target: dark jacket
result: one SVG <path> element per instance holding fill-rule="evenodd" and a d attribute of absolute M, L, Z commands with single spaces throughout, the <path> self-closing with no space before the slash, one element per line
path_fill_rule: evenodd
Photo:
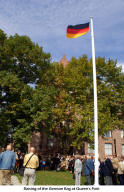
<path fill-rule="evenodd" d="M 113 170 L 113 166 L 111 161 L 108 157 L 105 161 L 104 171 L 104 175 L 107 176 L 112 176 L 113 173 L 111 173 L 115 170 Z"/>
<path fill-rule="evenodd" d="M 105 167 L 104 162 L 100 162 L 99 170 L 99 174 L 104 176 L 104 171 Z"/>

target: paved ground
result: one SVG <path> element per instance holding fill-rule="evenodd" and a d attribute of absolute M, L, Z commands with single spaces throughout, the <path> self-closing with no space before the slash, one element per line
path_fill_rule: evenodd
<path fill-rule="evenodd" d="M 12 175 L 11 178 L 11 184 L 14 185 L 21 185 L 21 184 L 18 178 L 16 177 L 18 176 Z"/>

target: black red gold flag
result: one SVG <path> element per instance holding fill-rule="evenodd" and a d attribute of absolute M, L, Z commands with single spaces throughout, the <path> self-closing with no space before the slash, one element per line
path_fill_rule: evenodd
<path fill-rule="evenodd" d="M 70 25 L 67 27 L 67 31 L 66 36 L 68 38 L 76 38 L 81 36 L 89 32 L 89 21 L 88 23 L 75 25 Z"/>

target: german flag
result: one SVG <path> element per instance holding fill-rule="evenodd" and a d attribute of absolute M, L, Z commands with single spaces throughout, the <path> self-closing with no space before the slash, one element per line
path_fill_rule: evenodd
<path fill-rule="evenodd" d="M 66 37 L 69 38 L 76 38 L 81 36 L 89 32 L 89 22 L 84 24 L 72 25 L 74 26 L 70 25 L 68 26 L 67 29 Z"/>

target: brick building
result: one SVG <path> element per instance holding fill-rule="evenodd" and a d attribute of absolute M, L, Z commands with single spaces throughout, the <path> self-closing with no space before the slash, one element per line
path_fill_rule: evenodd
<path fill-rule="evenodd" d="M 119 156 L 124 156 L 124 130 L 120 130 L 116 129 L 117 130 L 109 131 L 108 132 L 103 135 L 105 136 L 99 136 L 99 140 L 98 142 L 99 146 L 98 147 L 100 159 L 101 157 L 102 159 L 106 156 L 104 155 L 110 155 L 110 156 L 114 154 L 115 153 Z M 91 146 L 87 143 L 85 143 L 85 150 L 84 148 L 85 154 L 92 154 L 95 152 L 89 147 Z"/>
<path fill-rule="evenodd" d="M 59 152 L 60 152 L 59 143 L 57 142 L 57 138 L 52 136 L 52 134 L 49 138 L 45 132 L 39 133 L 41 132 L 34 132 L 32 135 L 32 137 L 30 143 L 28 145 L 28 152 L 30 147 L 30 146 L 34 146 L 35 147 L 37 152 L 43 155 L 49 154 L 53 154 L 54 155 Z"/>
<path fill-rule="evenodd" d="M 110 155 L 110 156 L 115 153 L 119 156 L 124 156 L 124 131 L 122 130 L 116 130 L 112 131 L 108 131 L 104 136 L 105 137 L 100 136 L 99 139 L 99 147 L 98 145 L 99 151 L 99 157 L 103 159 L 105 156 L 106 155 Z M 52 136 L 49 139 L 45 133 L 39 134 L 41 133 L 34 133 L 32 137 L 31 142 L 28 147 L 29 147 L 32 145 L 36 147 L 37 151 L 38 152 L 42 154 L 42 155 L 51 154 L 55 155 L 57 153 L 61 153 L 61 152 L 57 138 L 56 138 Z M 90 154 L 92 155 L 94 154 L 94 150 L 89 147 L 91 146 L 87 143 L 82 143 L 82 148 L 80 151 L 81 154 L 84 155 Z"/>

